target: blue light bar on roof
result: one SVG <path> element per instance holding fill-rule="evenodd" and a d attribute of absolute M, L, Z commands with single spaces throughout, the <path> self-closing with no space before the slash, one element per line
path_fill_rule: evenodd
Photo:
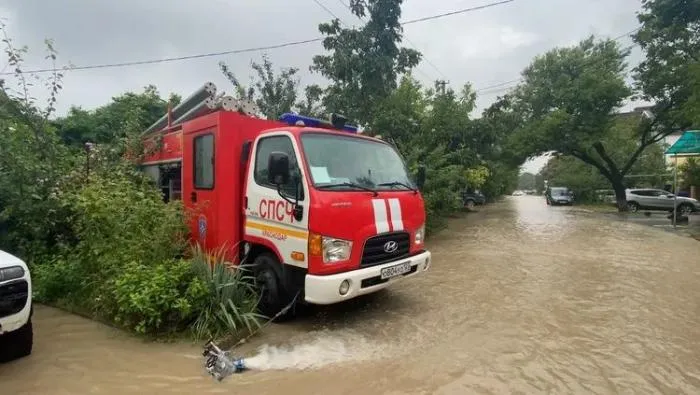
<path fill-rule="evenodd" d="M 296 126 L 317 127 L 321 128 L 338 130 L 330 122 L 314 118 L 291 113 L 285 113 L 280 116 L 279 120 L 291 126 Z M 345 124 L 341 130 L 348 132 L 353 133 L 358 133 L 358 128 L 354 126 Z"/>

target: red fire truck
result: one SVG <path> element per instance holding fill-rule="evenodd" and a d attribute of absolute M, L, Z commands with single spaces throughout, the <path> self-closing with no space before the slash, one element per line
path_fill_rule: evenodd
<path fill-rule="evenodd" d="M 260 311 L 272 316 L 299 295 L 298 300 L 313 304 L 332 304 L 385 288 L 395 280 L 413 276 L 429 269 L 432 255 L 424 246 L 426 216 L 422 197 L 418 189 L 425 179 L 425 172 L 419 172 L 414 183 L 409 176 L 403 160 L 393 146 L 382 140 L 363 135 L 340 116 L 334 115 L 327 121 L 289 113 L 274 121 L 258 116 L 252 103 L 216 96 L 216 88 L 209 82 L 144 132 L 147 155 L 141 168 L 162 186 L 165 199 L 182 199 L 186 210 L 191 213 L 191 238 L 206 249 L 226 246 L 232 264 L 250 263 L 262 293 Z"/>

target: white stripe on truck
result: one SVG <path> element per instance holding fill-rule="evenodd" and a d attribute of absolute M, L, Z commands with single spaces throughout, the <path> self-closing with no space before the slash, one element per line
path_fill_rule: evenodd
<path fill-rule="evenodd" d="M 388 199 L 390 211 L 390 215 L 392 228 L 393 231 L 400 231 L 404 229 L 402 217 L 402 213 L 401 209 L 400 200 L 396 198 L 391 198 L 393 199 Z"/>
<path fill-rule="evenodd" d="M 387 214 L 386 204 L 384 199 L 372 199 L 372 201 L 376 231 L 377 234 L 388 232 L 390 229 Z"/>

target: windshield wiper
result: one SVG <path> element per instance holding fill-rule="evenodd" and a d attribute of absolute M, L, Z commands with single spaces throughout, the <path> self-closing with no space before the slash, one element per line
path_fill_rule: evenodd
<path fill-rule="evenodd" d="M 380 187 L 383 186 L 402 186 L 414 192 L 415 193 L 417 193 L 417 190 L 409 185 L 405 183 L 397 181 L 393 181 L 391 182 L 387 182 L 378 184 L 376 185 Z"/>
<path fill-rule="evenodd" d="M 317 186 L 318 189 L 325 189 L 337 187 L 351 187 L 361 189 L 367 191 L 372 192 L 374 197 L 378 196 L 378 192 L 375 190 L 355 183 L 349 182 L 345 182 L 341 183 L 329 184 Z"/>

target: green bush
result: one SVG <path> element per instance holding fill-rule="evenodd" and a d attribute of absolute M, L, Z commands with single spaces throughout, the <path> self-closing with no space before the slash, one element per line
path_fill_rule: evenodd
<path fill-rule="evenodd" d="M 126 265 L 118 276 L 108 282 L 110 290 L 106 297 L 100 298 L 101 304 L 109 308 L 111 318 L 118 324 L 142 334 L 156 334 L 179 331 L 188 327 L 196 318 L 207 302 L 209 289 L 203 281 L 195 275 L 191 262 L 186 260 L 177 260 L 150 266 L 134 263 Z"/>
<path fill-rule="evenodd" d="M 168 262 L 182 254 L 186 245 L 187 230 L 180 203 L 164 203 L 157 190 L 134 174 L 125 166 L 114 166 L 111 171 L 93 173 L 88 181 L 71 184 L 73 188 L 58 188 L 53 197 L 66 214 L 67 232 L 75 241 L 62 243 L 55 247 L 54 253 L 32 261 L 32 266 L 35 273 L 37 298 L 48 303 L 62 301 L 86 311 L 105 311 L 97 297 L 108 293 L 109 281 L 123 274 L 127 265 L 134 264 L 149 267 Z"/>

